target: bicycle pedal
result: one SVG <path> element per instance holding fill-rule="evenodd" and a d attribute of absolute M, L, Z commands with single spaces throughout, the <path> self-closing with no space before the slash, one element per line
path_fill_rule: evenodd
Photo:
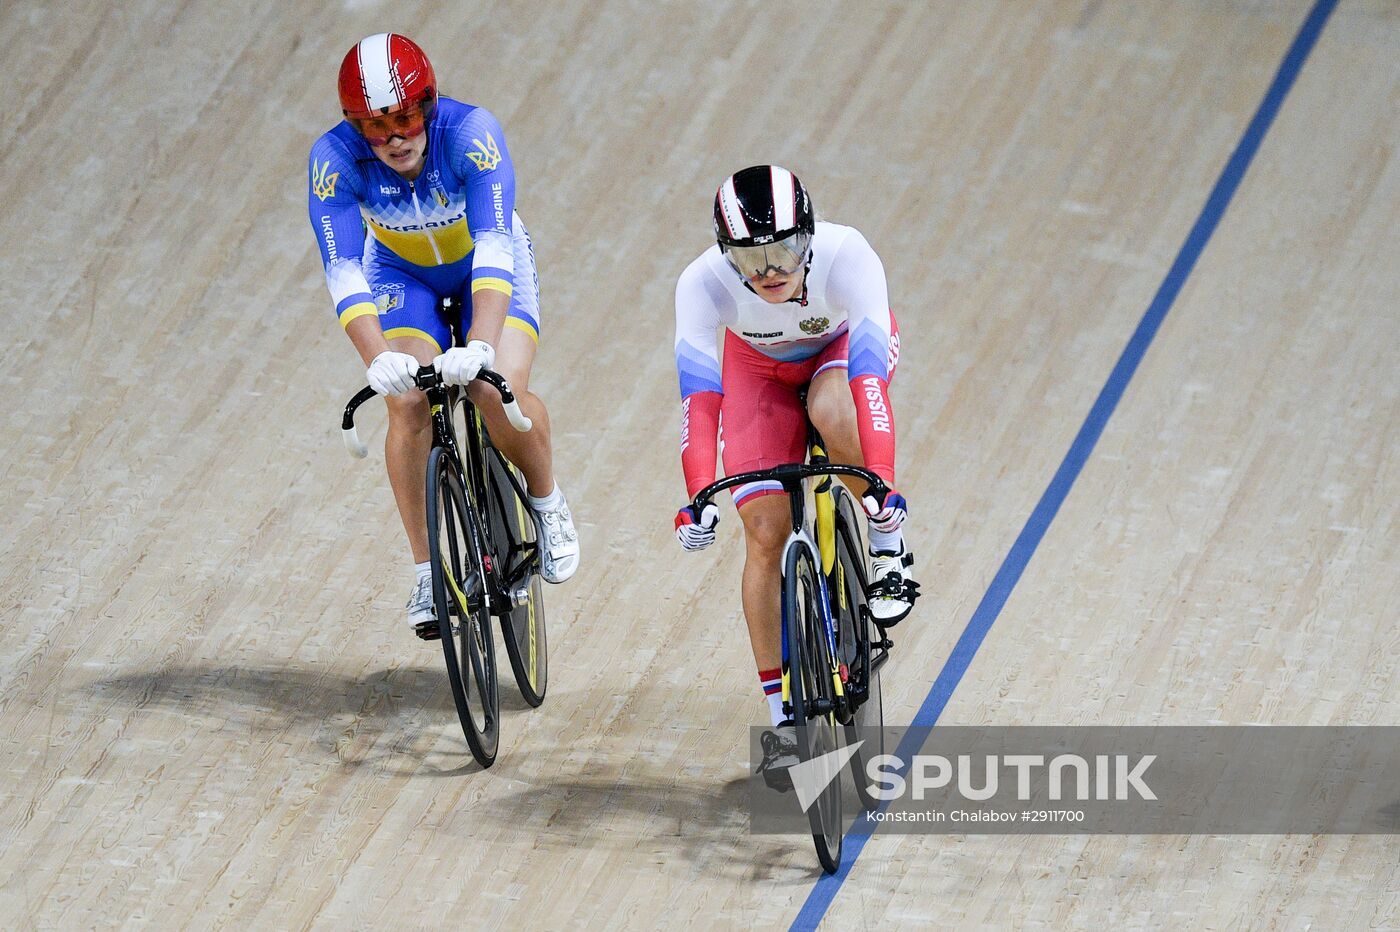
<path fill-rule="evenodd" d="M 920 584 L 916 581 L 893 575 L 891 575 L 871 584 L 867 588 L 867 596 L 877 596 L 908 602 L 912 605 L 921 594 Z"/>
<path fill-rule="evenodd" d="M 917 583 L 898 583 L 881 586 L 878 590 L 872 585 L 871 593 L 880 597 L 902 605 L 902 610 L 892 617 L 880 617 L 870 612 L 870 620 L 882 633 L 887 629 L 893 627 L 906 618 L 911 613 L 919 593 Z M 882 579 L 882 583 L 889 582 Z"/>
<path fill-rule="evenodd" d="M 867 597 L 878 597 L 898 598 L 904 591 L 904 579 L 895 575 L 891 575 L 867 585 Z"/>
<path fill-rule="evenodd" d="M 420 623 L 415 626 L 415 634 L 420 639 L 426 641 L 440 640 L 440 632 L 439 623 L 435 620 Z"/>

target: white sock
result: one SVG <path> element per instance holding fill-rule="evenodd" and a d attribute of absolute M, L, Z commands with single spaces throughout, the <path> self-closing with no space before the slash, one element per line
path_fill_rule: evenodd
<path fill-rule="evenodd" d="M 760 681 L 770 713 L 771 723 L 775 727 L 788 718 L 783 709 L 782 691 L 781 668 L 758 672 Z"/>
<path fill-rule="evenodd" d="M 769 709 L 771 722 L 775 727 L 789 719 L 783 710 L 783 702 L 781 693 L 765 696 Z"/>
<path fill-rule="evenodd" d="M 527 495 L 531 506 L 536 512 L 543 511 L 556 510 L 564 504 L 564 496 L 556 481 L 551 492 L 548 496 L 541 498 L 531 495 Z"/>
<path fill-rule="evenodd" d="M 421 581 L 431 576 L 431 561 L 415 564 L 415 568 L 417 580 Z"/>
<path fill-rule="evenodd" d="M 881 532 L 872 527 L 869 531 L 869 542 L 871 553 L 878 552 L 893 553 L 897 555 L 904 553 L 902 529 L 898 529 L 892 532 Z"/>

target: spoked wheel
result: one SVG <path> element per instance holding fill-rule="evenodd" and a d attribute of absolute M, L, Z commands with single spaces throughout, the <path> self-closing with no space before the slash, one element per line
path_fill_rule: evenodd
<path fill-rule="evenodd" d="M 508 609 L 499 616 L 507 652 L 516 682 L 526 702 L 533 707 L 540 706 L 546 694 L 548 669 L 543 584 L 538 571 L 539 563 L 535 522 L 523 497 L 523 478 L 494 447 L 486 446 L 488 502 L 487 509 L 496 571 L 506 590 Z"/>
<path fill-rule="evenodd" d="M 835 688 L 820 607 L 822 588 L 814 553 L 806 542 L 800 541 L 788 550 L 783 579 L 783 615 L 791 699 L 798 746 L 798 756 L 804 763 L 834 752 L 840 747 L 840 737 L 835 716 Z M 841 779 L 831 779 L 806 809 L 818 858 L 826 873 L 834 873 L 839 867 L 843 835 L 842 818 Z"/>
<path fill-rule="evenodd" d="M 871 759 L 884 753 L 882 693 L 878 666 L 872 663 L 871 624 L 866 595 L 867 579 L 865 549 L 853 497 L 845 487 L 838 487 L 835 520 L 835 541 L 837 556 L 828 584 L 837 628 L 839 658 L 847 673 L 847 692 L 853 712 L 844 724 L 846 745 L 857 748 L 848 761 L 860 804 L 867 811 L 873 811 L 881 802 L 870 794 L 867 766 Z"/>
<path fill-rule="evenodd" d="M 433 448 L 428 465 L 427 515 L 434 601 L 450 684 L 464 734 L 474 758 L 485 768 L 494 763 L 499 743 L 499 695 L 492 633 L 484 584 L 481 536 L 475 511 L 468 507 L 461 477 L 444 448 Z"/>

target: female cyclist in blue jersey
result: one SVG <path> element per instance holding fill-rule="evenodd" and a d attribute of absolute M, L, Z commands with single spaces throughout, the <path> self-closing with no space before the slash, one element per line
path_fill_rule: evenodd
<path fill-rule="evenodd" d="M 569 509 L 553 475 L 549 420 L 543 402 L 527 388 L 540 328 L 536 273 L 530 237 L 514 209 L 515 177 L 501 126 L 489 111 L 439 95 L 433 69 L 422 49 L 402 35 L 381 33 L 362 40 L 345 55 L 339 74 L 339 97 L 345 119 L 313 144 L 309 167 L 309 217 L 321 251 L 328 286 L 340 322 L 366 365 L 368 383 L 387 398 L 389 422 L 385 448 L 389 479 L 416 564 L 417 578 L 407 607 L 410 625 L 430 621 L 433 617 L 423 483 L 431 437 L 428 405 L 412 381 L 419 364 L 432 364 L 448 384 L 467 385 L 498 448 L 523 471 L 541 542 L 542 576 L 551 583 L 568 579 L 578 566 L 579 546 Z M 522 434 L 509 428 L 497 394 L 470 383 L 483 366 L 506 376 L 534 429 Z M 444 298 L 457 298 L 466 346 L 455 348 L 443 307 Z"/>

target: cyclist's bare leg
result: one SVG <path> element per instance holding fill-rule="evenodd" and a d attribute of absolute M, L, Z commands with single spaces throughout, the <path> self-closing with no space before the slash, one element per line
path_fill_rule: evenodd
<path fill-rule="evenodd" d="M 786 495 L 767 494 L 748 500 L 738 509 L 745 531 L 746 555 L 742 584 L 742 601 L 757 669 L 761 672 L 781 667 L 781 612 L 780 603 L 783 547 L 791 530 L 791 509 Z"/>
<path fill-rule="evenodd" d="M 414 390 L 400 396 L 386 396 L 388 423 L 385 442 L 385 457 L 389 480 L 416 564 L 429 560 L 426 524 L 425 489 L 424 481 L 428 456 L 431 448 L 431 423 L 426 396 L 420 391 Z M 413 337 L 400 337 L 390 341 L 391 350 L 411 354 L 423 365 L 430 365 L 438 350 L 430 343 Z"/>
<path fill-rule="evenodd" d="M 498 392 L 484 383 L 474 383 L 469 389 L 470 396 L 481 412 L 493 441 L 505 456 L 524 473 L 529 494 L 541 498 L 547 497 L 554 489 L 550 423 L 548 413 L 542 400 L 529 390 L 529 378 L 537 347 L 532 335 L 509 325 L 503 329 L 497 348 L 494 369 L 508 380 L 522 410 L 533 422 L 532 430 L 524 433 L 516 431 L 506 419 Z"/>
<path fill-rule="evenodd" d="M 808 415 L 825 442 L 830 462 L 853 465 L 864 465 L 857 424 L 855 402 L 848 383 L 847 368 L 830 368 L 815 377 L 808 389 Z M 866 490 L 866 482 L 852 477 L 841 477 L 858 499 Z"/>

